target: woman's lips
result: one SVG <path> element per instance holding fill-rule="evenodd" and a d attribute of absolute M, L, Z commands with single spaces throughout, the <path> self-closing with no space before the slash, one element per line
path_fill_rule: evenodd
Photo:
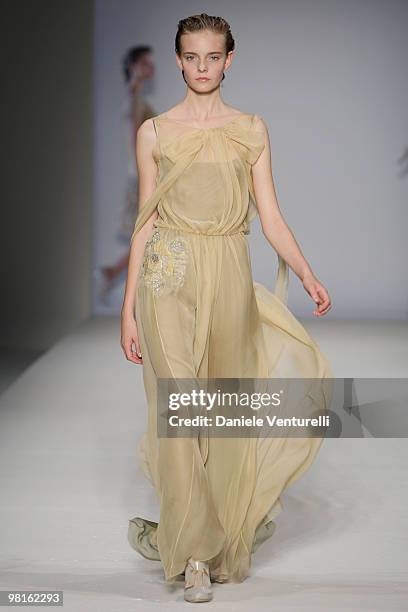
<path fill-rule="evenodd" d="M 201 78 L 197 78 L 196 80 L 203 81 L 207 81 L 210 79 L 203 77 L 199 77 Z"/>

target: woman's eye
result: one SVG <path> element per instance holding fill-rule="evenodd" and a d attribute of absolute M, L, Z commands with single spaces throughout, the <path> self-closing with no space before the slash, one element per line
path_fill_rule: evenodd
<path fill-rule="evenodd" d="M 190 61 L 191 60 L 195 58 L 192 56 L 185 56 L 186 61 Z M 215 60 L 219 60 L 220 59 L 219 56 L 211 56 L 211 59 Z"/>

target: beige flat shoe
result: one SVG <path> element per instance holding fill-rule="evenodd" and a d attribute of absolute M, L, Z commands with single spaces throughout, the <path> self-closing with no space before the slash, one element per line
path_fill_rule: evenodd
<path fill-rule="evenodd" d="M 191 557 L 187 562 L 185 570 L 185 577 L 184 600 L 193 603 L 210 601 L 213 597 L 209 567 L 207 563 L 195 560 Z"/>

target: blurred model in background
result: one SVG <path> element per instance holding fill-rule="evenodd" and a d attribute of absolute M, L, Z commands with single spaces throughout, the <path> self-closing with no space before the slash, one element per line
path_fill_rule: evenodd
<path fill-rule="evenodd" d="M 136 137 L 139 126 L 147 119 L 154 117 L 156 113 L 152 106 L 143 98 L 142 92 L 145 82 L 153 78 L 154 72 L 153 52 L 151 47 L 146 45 L 130 47 L 123 57 L 122 64 L 123 75 L 128 92 L 128 108 L 126 114 L 128 125 L 128 162 L 127 179 L 124 202 L 122 211 L 120 228 L 118 237 L 127 245 L 125 253 L 113 264 L 102 267 L 101 272 L 102 277 L 100 296 L 102 301 L 106 301 L 107 296 L 114 283 L 115 279 L 127 268 L 129 257 L 129 245 L 138 212 L 138 183 L 137 168 L 135 156 Z"/>

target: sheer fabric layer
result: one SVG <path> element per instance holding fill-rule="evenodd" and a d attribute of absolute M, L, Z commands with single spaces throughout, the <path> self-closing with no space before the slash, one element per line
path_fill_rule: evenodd
<path fill-rule="evenodd" d="M 147 558 L 162 561 L 166 582 L 173 582 L 183 571 L 189 557 L 208 562 L 212 577 L 218 581 L 243 581 L 249 573 L 252 553 L 275 531 L 274 519 L 282 509 L 281 494 L 313 464 L 323 438 L 219 438 L 206 436 L 195 438 L 158 438 L 157 433 L 157 378 L 332 378 L 332 372 L 327 359 L 316 343 L 287 307 L 288 268 L 281 257 L 274 292 L 253 280 L 247 235 L 256 212 L 251 169 L 265 146 L 263 133 L 257 127 L 259 117 L 245 114 L 221 127 L 202 129 L 188 127 L 169 120 L 162 115 L 155 118 L 158 141 L 154 154 L 159 170 L 156 190 L 138 213 L 132 240 L 156 208 L 159 215 L 146 248 L 137 283 L 136 318 L 143 357 L 143 377 L 147 400 L 148 426 L 138 445 L 140 467 L 155 489 L 160 506 L 159 522 L 136 516 L 129 521 L 128 539 L 132 547 Z M 325 410 L 331 399 L 331 386 L 324 384 L 313 397 L 313 410 Z"/>

